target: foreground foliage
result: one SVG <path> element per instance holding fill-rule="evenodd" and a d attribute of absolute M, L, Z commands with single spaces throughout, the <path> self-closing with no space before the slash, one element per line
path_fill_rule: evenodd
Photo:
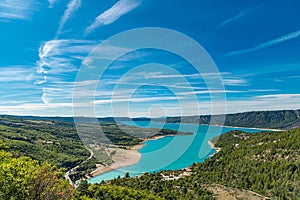
<path fill-rule="evenodd" d="M 164 199 L 147 191 L 133 189 L 131 188 L 122 187 L 118 186 L 109 186 L 111 185 L 103 186 L 95 185 L 91 185 L 87 187 L 83 189 L 84 188 L 80 188 L 78 189 L 82 191 L 77 195 L 77 199 L 84 200 L 109 200 L 107 199 L 116 200 L 133 200 L 137 199 L 146 200 L 162 200 Z"/>
<path fill-rule="evenodd" d="M 60 199 L 64 199 L 68 200 L 72 198 L 74 191 L 71 187 L 66 180 L 60 178 L 62 175 L 56 168 L 48 164 L 43 164 L 39 165 L 37 161 L 33 161 L 33 160 L 27 157 L 22 157 L 16 158 L 11 154 L 3 150 L 4 146 L 2 142 L 0 141 L 0 157 L 0 199 L 10 200 L 27 199 L 37 200 Z"/>

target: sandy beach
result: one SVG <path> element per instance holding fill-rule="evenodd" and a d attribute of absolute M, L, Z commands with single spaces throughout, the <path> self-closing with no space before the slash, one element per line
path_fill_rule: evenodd
<path fill-rule="evenodd" d="M 140 149 L 144 146 L 144 144 L 140 144 L 135 146 L 128 150 L 119 148 L 113 149 L 117 152 L 112 156 L 112 160 L 114 160 L 114 162 L 113 164 L 108 166 L 102 165 L 101 164 L 97 165 L 97 169 L 90 173 L 94 177 L 110 171 L 115 169 L 127 166 L 133 165 L 139 162 L 141 158 L 141 154 L 137 151 Z"/>
<path fill-rule="evenodd" d="M 260 128 L 256 128 L 242 127 L 232 126 L 218 125 L 211 125 L 214 126 L 222 127 L 233 128 L 239 128 L 248 129 L 252 130 L 250 129 L 255 130 L 268 131 L 272 131 L 276 132 L 285 131 L 285 130 L 278 129 L 274 129 Z M 206 125 L 208 124 L 204 124 L 202 125 Z"/>
<path fill-rule="evenodd" d="M 169 135 L 164 135 L 166 136 L 157 136 L 145 139 L 144 142 L 146 141 L 153 140 L 157 140 L 165 137 Z"/>
<path fill-rule="evenodd" d="M 144 146 L 144 144 L 140 144 L 135 146 L 128 150 L 119 148 L 112 149 L 117 152 L 112 156 L 112 160 L 115 162 L 112 164 L 107 166 L 99 164 L 97 165 L 97 169 L 90 173 L 94 177 L 110 171 L 113 170 L 123 167 L 133 165 L 139 162 L 141 158 L 141 154 L 137 151 L 140 149 Z M 271 129 L 250 128 L 244 127 L 240 127 L 224 126 L 222 127 L 239 128 L 256 129 L 260 130 L 269 131 L 281 131 L 283 130 Z M 221 148 L 216 147 L 214 143 L 212 141 L 208 141 L 208 145 L 209 144 L 211 148 L 215 149 L 217 153 L 221 151 Z M 156 140 L 166 137 L 164 136 L 156 136 L 154 137 L 145 139 L 144 142 L 147 141 L 152 140 Z M 213 154 L 209 156 L 213 156 L 215 154 Z M 220 126 L 218 125 L 213 125 L 216 126 Z"/>
<path fill-rule="evenodd" d="M 90 173 L 94 177 L 110 171 L 113 170 L 123 167 L 133 165 L 139 162 L 141 158 L 141 154 L 137 151 L 140 149 L 144 146 L 143 142 L 142 144 L 136 145 L 132 147 L 132 148 L 128 150 L 124 149 L 116 148 L 117 152 L 112 156 L 112 160 L 114 160 L 114 163 L 111 165 L 107 166 L 99 164 L 97 165 L 97 169 Z M 144 140 L 144 142 L 147 141 L 152 140 L 156 140 L 166 137 L 164 136 L 156 136 L 154 137 L 148 138 Z"/>

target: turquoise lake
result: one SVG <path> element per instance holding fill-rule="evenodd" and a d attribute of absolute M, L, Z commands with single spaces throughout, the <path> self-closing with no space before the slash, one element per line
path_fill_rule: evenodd
<path fill-rule="evenodd" d="M 134 121 L 124 121 L 123 124 L 131 126 L 137 126 L 145 128 L 163 128 L 185 132 L 191 132 L 195 134 L 191 135 L 185 135 L 169 136 L 156 140 L 151 140 L 144 142 L 145 146 L 140 149 L 141 159 L 138 163 L 130 166 L 120 168 L 95 177 L 89 180 L 90 183 L 99 183 L 103 180 L 111 180 L 119 176 L 124 177 L 125 173 L 128 171 L 131 177 L 139 175 L 145 172 L 152 172 L 164 170 L 172 170 L 185 168 L 197 162 L 202 162 L 216 152 L 210 147 L 208 143 L 209 140 L 226 132 L 233 130 L 239 130 L 247 132 L 258 132 L 263 131 L 256 129 L 240 128 L 226 127 L 214 126 L 191 124 L 163 123 L 144 121 L 132 122 Z"/>

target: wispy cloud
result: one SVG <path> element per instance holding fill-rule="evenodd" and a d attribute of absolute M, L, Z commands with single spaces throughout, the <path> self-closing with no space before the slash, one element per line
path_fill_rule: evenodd
<path fill-rule="evenodd" d="M 229 24 L 236 22 L 240 20 L 246 16 L 253 11 L 256 7 L 254 8 L 249 8 L 245 10 L 244 10 L 238 14 L 233 17 L 227 19 L 217 26 L 217 29 L 220 29 Z"/>
<path fill-rule="evenodd" d="M 176 78 L 174 79 L 181 78 L 197 78 L 195 79 L 204 78 L 216 78 L 216 79 L 226 75 L 227 75 L 231 74 L 227 72 L 211 73 L 203 73 L 185 74 L 165 74 L 162 72 L 156 71 L 158 72 L 154 72 L 148 73 L 150 72 L 144 72 L 140 74 L 144 78 L 148 79 L 153 78 L 160 78 L 165 79 Z"/>
<path fill-rule="evenodd" d="M 86 34 L 88 34 L 100 26 L 107 25 L 112 23 L 119 19 L 121 17 L 137 7 L 138 6 L 140 5 L 141 1 L 139 0 L 121 0 L 119 1 L 109 9 L 95 18 L 95 20 L 90 26 L 86 28 L 85 33 Z"/>
<path fill-rule="evenodd" d="M 35 0 L 1 0 L 0 3 L 0 21 L 22 20 L 29 20 L 32 14 L 37 8 L 37 4 Z"/>
<path fill-rule="evenodd" d="M 272 94 L 270 95 L 263 95 L 256 97 L 256 98 L 264 100 L 280 100 L 295 99 L 300 98 L 300 94 Z"/>
<path fill-rule="evenodd" d="M 255 96 L 252 98 L 243 99 L 235 100 L 229 100 L 227 106 L 228 112 L 232 113 L 237 112 L 255 111 L 260 110 L 274 110 L 295 109 L 299 109 L 300 94 L 273 94 L 271 95 L 265 95 Z"/>
<path fill-rule="evenodd" d="M 27 81 L 31 81 L 35 79 L 34 74 L 35 74 L 34 69 L 32 66 L 12 66 L 8 67 L 0 67 L 0 83 L 3 82 L 16 82 L 20 81 L 23 82 Z"/>
<path fill-rule="evenodd" d="M 52 8 L 54 4 L 58 2 L 60 0 L 48 0 L 49 4 L 49 8 Z"/>
<path fill-rule="evenodd" d="M 255 96 L 252 98 L 234 100 L 227 100 L 227 102 L 221 101 L 215 101 L 213 105 L 211 101 L 192 101 L 188 99 L 184 100 L 182 98 L 174 97 L 158 98 L 154 99 L 160 101 L 160 105 L 168 116 L 177 116 L 181 114 L 186 115 L 203 115 L 212 113 L 212 105 L 215 113 L 224 114 L 224 104 L 227 104 L 227 113 L 235 113 L 240 112 L 265 110 L 299 109 L 300 94 L 277 94 L 271 95 Z M 10 102 L 11 105 L 0 106 L 0 109 L 3 114 L 26 115 L 53 116 L 57 116 L 59 112 L 61 116 L 73 116 L 72 108 L 75 106 L 81 107 L 83 110 L 88 105 L 85 103 L 75 105 L 71 102 L 63 103 L 50 103 L 47 105 L 40 103 L 32 103 L 14 102 Z M 88 102 L 95 104 L 98 117 L 111 116 L 128 116 L 129 113 L 131 117 L 142 116 L 149 116 L 149 111 L 147 107 L 151 108 L 154 100 L 150 98 L 135 98 L 130 101 L 135 103 L 134 110 L 124 112 L 124 101 L 126 104 L 129 100 L 113 100 L 109 99 L 105 100 L 97 100 L 93 102 Z M 116 113 L 112 113 L 111 109 L 104 109 L 103 105 L 109 105 L 114 102 L 114 109 L 121 112 Z M 181 101 L 180 106 L 177 101 L 177 100 Z M 164 104 L 163 101 L 167 101 L 167 104 Z M 150 101 L 150 105 L 146 103 Z"/>
<path fill-rule="evenodd" d="M 56 101 L 70 100 L 70 94 L 73 88 L 73 83 L 63 82 L 59 79 L 66 79 L 65 74 L 69 74 L 76 71 L 81 65 L 82 59 L 99 43 L 95 41 L 85 40 L 52 40 L 42 44 L 39 49 L 39 58 L 40 58 L 37 62 L 36 71 L 41 77 L 35 81 L 34 85 L 43 85 L 43 94 L 41 100 L 46 104 Z"/>
<path fill-rule="evenodd" d="M 276 45 L 280 43 L 295 39 L 299 37 L 300 37 L 300 30 L 299 30 L 292 32 L 275 39 L 268 41 L 265 42 L 254 47 L 241 50 L 235 51 L 225 54 L 225 56 L 231 56 L 245 54 L 260 50 L 262 49 Z"/>
<path fill-rule="evenodd" d="M 80 67 L 74 64 L 75 62 L 80 65 L 82 57 L 86 56 L 95 46 L 98 42 L 86 40 L 52 40 L 42 44 L 39 49 L 39 56 L 40 60 L 37 63 L 37 71 L 39 74 L 43 74 L 47 75 L 73 71 Z"/>
<path fill-rule="evenodd" d="M 59 25 L 57 33 L 58 36 L 60 34 L 64 26 L 68 20 L 72 15 L 74 13 L 81 7 L 81 0 L 70 0 L 67 6 L 67 8 L 64 13 L 64 14 L 61 19 Z M 54 1 L 52 0 L 52 3 L 56 2 L 55 1 L 55 0 Z"/>
<path fill-rule="evenodd" d="M 231 86 L 246 86 L 248 85 L 248 81 L 244 79 L 240 78 L 227 78 L 222 80 L 224 85 Z"/>
<path fill-rule="evenodd" d="M 167 74 L 162 71 L 157 71 L 153 72 L 136 72 L 131 76 L 127 76 L 127 78 L 122 80 L 127 82 L 125 82 L 119 81 L 118 84 L 140 84 L 138 85 L 147 84 L 144 80 L 151 79 L 157 79 L 157 83 L 161 79 L 169 80 L 168 81 L 173 84 L 168 85 L 164 85 L 173 88 L 173 87 L 182 88 L 187 88 L 187 86 L 177 86 L 178 82 L 178 79 L 181 78 L 191 80 L 195 80 L 198 82 L 196 83 L 204 82 L 209 80 L 222 81 L 224 85 L 229 86 L 248 86 L 249 84 L 249 80 L 245 78 L 248 75 L 239 75 L 241 76 L 233 75 L 229 72 L 211 73 L 206 73 L 184 74 Z M 129 81 L 134 81 L 132 82 Z"/>

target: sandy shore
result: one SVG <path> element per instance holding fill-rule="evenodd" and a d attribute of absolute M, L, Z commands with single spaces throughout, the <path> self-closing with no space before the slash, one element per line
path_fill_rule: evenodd
<path fill-rule="evenodd" d="M 112 156 L 112 161 L 113 159 L 114 163 L 108 166 L 102 165 L 101 164 L 97 165 L 97 169 L 90 173 L 94 177 L 110 171 L 113 170 L 123 167 L 133 165 L 139 162 L 141 158 L 141 154 L 137 151 L 140 149 L 144 146 L 144 144 L 140 144 L 135 146 L 134 146 L 130 149 L 129 150 L 117 148 L 113 149 L 117 152 Z M 221 127 L 240 128 L 251 129 L 267 131 L 282 131 L 284 130 L 273 129 L 253 128 L 243 127 L 223 126 Z M 221 151 L 221 148 L 216 147 L 214 143 L 212 141 L 208 141 L 208 145 L 209 144 L 211 148 L 215 149 L 217 153 Z M 144 141 L 155 140 L 157 140 L 166 137 L 164 136 L 156 136 L 154 137 L 145 139 Z M 219 125 L 212 125 L 215 126 L 221 126 Z M 213 156 L 215 154 L 213 154 L 209 156 Z"/>
<path fill-rule="evenodd" d="M 94 177 L 110 171 L 115 169 L 127 166 L 133 165 L 139 162 L 141 158 L 141 154 L 137 151 L 140 149 L 144 146 L 144 144 L 140 144 L 135 146 L 134 146 L 130 149 L 129 150 L 117 148 L 113 149 L 117 152 L 112 156 L 112 160 L 115 162 L 113 164 L 108 166 L 102 165 L 101 164 L 97 165 L 97 169 L 90 173 Z"/>
<path fill-rule="evenodd" d="M 137 151 L 140 149 L 145 145 L 143 143 L 138 145 L 133 146 L 130 150 L 122 149 L 119 148 L 113 149 L 117 151 L 112 157 L 112 159 L 114 162 L 113 164 L 108 166 L 102 165 L 101 164 L 97 165 L 97 169 L 90 173 L 94 177 L 113 170 L 123 167 L 133 165 L 139 162 L 141 158 L 141 154 Z M 147 141 L 152 140 L 156 140 L 166 137 L 164 136 L 156 136 L 154 137 L 145 139 L 144 142 Z"/>
<path fill-rule="evenodd" d="M 157 140 L 165 137 L 169 135 L 164 135 L 166 136 L 157 136 L 145 139 L 144 142 L 146 141 L 153 140 Z"/>
<path fill-rule="evenodd" d="M 237 128 L 250 129 L 254 130 L 269 131 L 273 131 L 277 132 L 284 131 L 286 130 L 276 129 L 272 129 L 260 128 L 256 128 L 242 127 L 232 126 L 218 125 L 211 125 L 213 126 L 222 127 L 233 128 Z M 208 125 L 206 124 L 200 124 L 203 125 Z"/>
<path fill-rule="evenodd" d="M 217 151 L 213 154 L 209 156 L 212 156 L 217 153 L 221 151 L 221 148 L 215 146 L 215 144 L 211 141 L 209 139 L 208 143 L 212 149 L 215 149 Z"/>

